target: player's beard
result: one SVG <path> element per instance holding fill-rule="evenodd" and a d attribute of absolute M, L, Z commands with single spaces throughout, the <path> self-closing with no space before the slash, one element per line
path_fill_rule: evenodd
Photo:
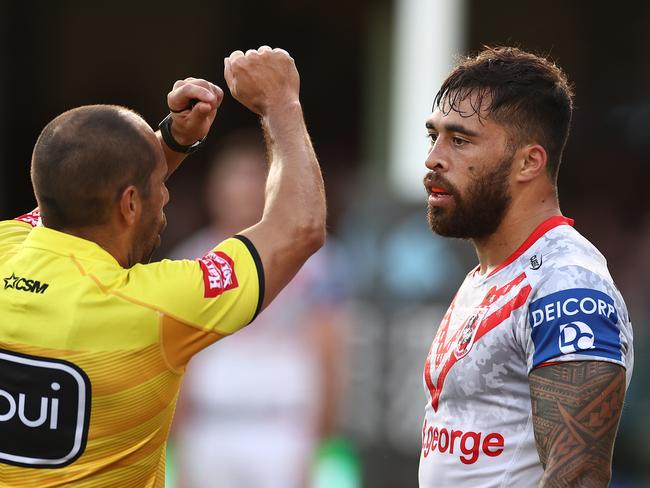
<path fill-rule="evenodd" d="M 445 237 L 451 237 L 467 239 L 482 239 L 494 233 L 500 225 L 511 202 L 511 197 L 508 187 L 508 177 L 511 171 L 513 155 L 507 155 L 492 171 L 479 175 L 472 179 L 462 197 L 457 189 L 443 178 L 435 175 L 431 178 L 453 196 L 453 204 L 446 207 L 428 205 L 428 221 L 433 232 Z"/>

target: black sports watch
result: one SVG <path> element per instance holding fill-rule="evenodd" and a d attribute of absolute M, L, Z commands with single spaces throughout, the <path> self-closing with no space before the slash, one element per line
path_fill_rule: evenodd
<path fill-rule="evenodd" d="M 159 128 L 163 139 L 167 146 L 174 151 L 185 154 L 192 154 L 202 147 L 206 139 L 206 136 L 190 145 L 183 145 L 178 143 L 174 138 L 171 132 L 172 117 L 170 112 L 159 124 Z"/>

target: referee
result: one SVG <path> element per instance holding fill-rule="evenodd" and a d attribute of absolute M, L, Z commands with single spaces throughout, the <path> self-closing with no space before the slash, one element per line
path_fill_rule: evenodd
<path fill-rule="evenodd" d="M 290 280 L 307 258 L 323 244 L 325 232 L 325 201 L 321 172 L 304 124 L 299 97 L 299 76 L 293 60 L 285 51 L 264 46 L 257 50 L 237 51 L 225 60 L 225 79 L 234 98 L 261 117 L 270 161 L 263 218 L 257 224 L 222 242 L 200 259 L 148 263 L 166 223 L 163 209 L 170 197 L 164 183 L 186 155 L 198 148 L 208 132 L 224 95 L 220 88 L 204 80 L 190 78 L 176 83 L 166 99 L 171 112 L 156 134 L 139 115 L 123 107 L 100 105 L 78 107 L 57 117 L 45 127 L 34 146 L 31 173 L 38 209 L 15 220 L 0 222 L 0 380 L 0 486 L 154 487 L 164 485 L 165 444 L 186 365 L 195 353 L 250 323 Z"/>

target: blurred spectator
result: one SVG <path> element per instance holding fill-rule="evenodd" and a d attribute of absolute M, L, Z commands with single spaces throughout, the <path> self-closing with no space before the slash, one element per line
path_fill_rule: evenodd
<path fill-rule="evenodd" d="M 336 279 L 338 266 L 332 244 L 312 257 L 272 304 L 256 319 L 253 325 L 201 352 L 191 361 L 179 401 L 174 428 L 175 451 L 177 458 L 177 484 L 184 488 L 214 487 L 217 482 L 220 488 L 302 488 L 308 486 L 313 455 L 320 441 L 330 435 L 334 429 L 342 367 L 341 316 L 339 304 L 345 293 Z M 210 225 L 190 237 L 171 253 L 173 259 L 201 257 L 217 243 L 259 221 L 264 202 L 265 162 L 264 147 L 258 133 L 240 132 L 229 136 L 215 157 L 206 182 L 206 200 L 211 220 Z"/>

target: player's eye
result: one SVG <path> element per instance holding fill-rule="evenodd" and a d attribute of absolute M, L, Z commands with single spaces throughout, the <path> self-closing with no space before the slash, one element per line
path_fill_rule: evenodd
<path fill-rule="evenodd" d="M 426 137 L 431 140 L 432 145 L 437 140 L 438 134 L 436 133 L 430 132 L 426 134 Z"/>
<path fill-rule="evenodd" d="M 467 144 L 469 142 L 459 137 L 453 137 L 452 142 L 453 140 L 453 145 L 457 147 L 461 147 Z"/>

